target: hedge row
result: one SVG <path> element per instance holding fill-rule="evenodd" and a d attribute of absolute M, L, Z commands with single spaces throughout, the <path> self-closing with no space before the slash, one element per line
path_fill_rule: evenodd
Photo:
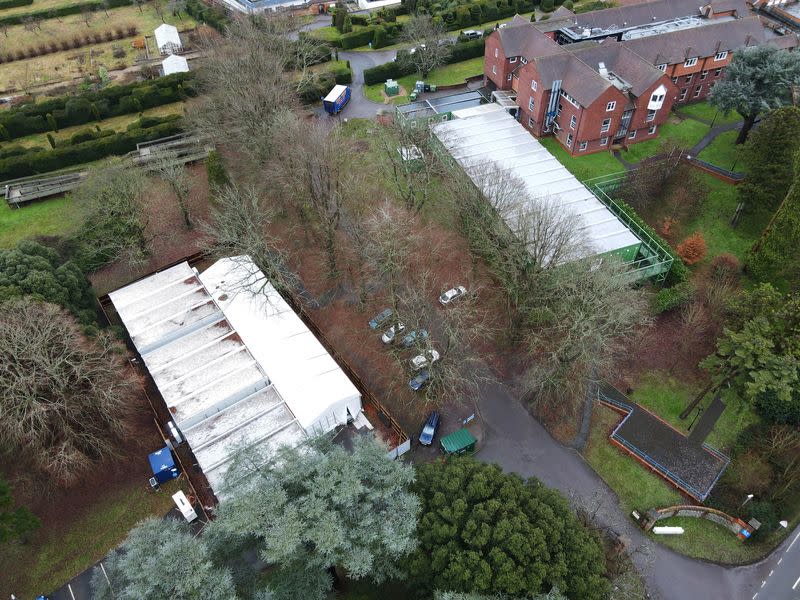
<path fill-rule="evenodd" d="M 138 82 L 132 84 L 106 87 L 101 90 L 83 93 L 77 96 L 62 96 L 50 99 L 40 103 L 30 103 L 0 114 L 0 137 L 8 140 L 65 127 L 85 124 L 90 122 L 131 113 L 181 100 L 189 96 L 195 96 L 192 73 L 178 73 L 150 81 Z"/>
<path fill-rule="evenodd" d="M 49 172 L 66 167 L 90 162 L 114 155 L 123 155 L 137 148 L 135 144 L 177 134 L 182 130 L 183 122 L 180 118 L 145 129 L 134 129 L 81 143 L 33 153 L 29 153 L 0 160 L 0 180 L 8 179 Z"/>
<path fill-rule="evenodd" d="M 0 17 L 0 24 L 13 25 L 21 24 L 27 19 L 40 20 L 44 20 L 76 14 L 83 12 L 84 10 L 97 11 L 131 5 L 133 0 L 91 0 L 86 2 L 80 2 L 55 8 L 5 16 Z"/>
<path fill-rule="evenodd" d="M 25 6 L 33 4 L 33 0 L 0 0 L 0 10 L 17 7 Z"/>
<path fill-rule="evenodd" d="M 451 10 L 441 12 L 434 16 L 435 20 L 439 18 L 448 31 L 452 31 L 495 21 L 523 13 L 532 12 L 538 3 L 530 0 L 516 0 L 512 2 L 505 0 L 489 0 L 487 1 L 461 5 Z"/>
<path fill-rule="evenodd" d="M 221 33 L 223 33 L 229 22 L 228 14 L 224 11 L 212 6 L 207 5 L 200 0 L 186 0 L 186 12 L 196 20 L 205 23 Z"/>
<path fill-rule="evenodd" d="M 690 282 L 686 281 L 677 284 L 671 287 L 664 288 L 658 291 L 654 296 L 652 302 L 652 312 L 656 315 L 678 308 L 686 304 L 691 300 L 694 290 Z"/>
<path fill-rule="evenodd" d="M 672 248 L 669 243 L 660 236 L 655 230 L 642 220 L 633 208 L 622 200 L 615 200 L 617 204 L 629 218 L 649 234 L 653 239 L 657 240 L 660 244 L 673 259 L 671 269 L 665 278 L 665 287 L 671 287 L 688 281 L 690 274 L 689 269 Z"/>
<path fill-rule="evenodd" d="M 390 78 L 395 79 L 415 73 L 416 69 L 406 57 L 403 51 L 399 51 L 397 60 L 364 70 L 364 80 L 366 85 L 381 83 Z M 482 56 L 485 50 L 485 39 L 480 39 L 463 43 L 455 44 L 451 47 L 451 54 L 446 63 L 450 64 Z"/>

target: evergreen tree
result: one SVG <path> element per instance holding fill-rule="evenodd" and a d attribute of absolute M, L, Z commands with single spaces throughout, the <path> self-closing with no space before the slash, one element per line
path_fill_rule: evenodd
<path fill-rule="evenodd" d="M 771 46 L 752 46 L 737 50 L 726 70 L 726 77 L 711 88 L 709 99 L 710 103 L 726 113 L 735 110 L 744 117 L 744 124 L 735 143 L 739 144 L 744 143 L 758 116 L 765 111 L 791 104 L 791 88 L 800 83 L 800 55 Z M 545 10 L 544 5 L 551 0 L 543 0 L 541 9 Z"/>
<path fill-rule="evenodd" d="M 605 565 L 602 547 L 594 535 L 580 524 L 564 498 L 535 479 L 524 481 L 517 475 L 503 473 L 498 466 L 481 463 L 471 458 L 455 458 L 443 463 L 424 464 L 417 468 L 417 479 L 412 489 L 422 498 L 423 509 L 417 530 L 420 545 L 407 561 L 409 576 L 414 586 L 423 591 L 444 590 L 467 593 L 502 594 L 513 597 L 529 597 L 548 592 L 555 587 L 572 600 L 589 600 L 606 598 L 610 586 L 604 575 Z"/>
<path fill-rule="evenodd" d="M 371 578 L 377 582 L 398 574 L 397 561 L 413 550 L 419 500 L 407 490 L 414 477 L 413 469 L 405 463 L 388 458 L 386 447 L 372 438 L 360 438 L 355 441 L 352 453 L 325 440 L 314 440 L 307 447 L 283 448 L 270 457 L 258 449 L 248 448 L 235 458 L 220 492 L 225 498 L 209 531 L 217 548 L 238 547 L 252 541 L 262 560 L 279 568 L 269 582 L 277 598 L 287 600 L 324 598 L 330 587 L 329 568 L 342 568 L 351 579 Z"/>
<path fill-rule="evenodd" d="M 782 287 L 794 287 L 800 280 L 800 151 L 795 159 L 795 181 L 750 253 L 747 262 L 748 269 L 759 281 L 770 281 Z"/>
<path fill-rule="evenodd" d="M 772 210 L 784 199 L 792 184 L 794 172 L 793 167 L 795 154 L 800 148 L 800 108 L 793 106 L 774 110 L 767 114 L 750 136 L 741 150 L 741 162 L 745 164 L 746 178 L 737 188 L 740 201 L 750 210 Z"/>
<path fill-rule="evenodd" d="M 194 537 L 185 524 L 172 519 L 163 520 L 151 518 L 144 521 L 131 531 L 119 551 L 112 553 L 104 563 L 105 576 L 99 567 L 95 569 L 92 579 L 93 599 L 98 600 L 196 600 L 200 598 L 213 598 L 217 600 L 237 600 L 230 571 L 214 564 L 203 537 Z"/>

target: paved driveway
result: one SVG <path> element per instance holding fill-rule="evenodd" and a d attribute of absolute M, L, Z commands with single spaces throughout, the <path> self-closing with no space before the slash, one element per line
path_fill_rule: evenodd
<path fill-rule="evenodd" d="M 481 460 L 500 464 L 505 469 L 527 477 L 533 475 L 568 496 L 578 494 L 586 506 L 599 507 L 596 518 L 599 524 L 617 532 L 631 541 L 634 561 L 647 580 L 654 597 L 666 600 L 751 600 L 765 578 L 790 542 L 791 536 L 771 557 L 753 566 L 727 568 L 687 558 L 649 540 L 627 515 L 622 514 L 616 496 L 576 451 L 565 447 L 551 437 L 546 431 L 500 383 L 492 383 L 484 386 L 481 392 L 480 406 L 486 433 L 483 445 L 476 457 Z M 794 560 L 779 581 L 775 576 L 776 591 L 771 595 L 759 594 L 758 599 L 780 600 L 800 598 L 800 594 L 792 596 L 788 579 L 799 576 L 800 540 L 783 562 Z"/>

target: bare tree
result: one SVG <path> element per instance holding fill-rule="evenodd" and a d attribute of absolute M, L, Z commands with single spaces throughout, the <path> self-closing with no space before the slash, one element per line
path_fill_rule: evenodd
<path fill-rule="evenodd" d="M 194 127 L 222 145 L 226 145 L 240 153 L 241 159 L 259 167 L 269 158 L 285 149 L 287 143 L 275 136 L 273 128 L 276 115 L 292 107 L 296 102 L 298 92 L 304 88 L 313 75 L 309 67 L 319 61 L 325 52 L 318 43 L 305 36 L 293 41 L 285 32 L 297 27 L 297 22 L 288 14 L 250 15 L 233 19 L 223 37 L 208 37 L 199 44 L 204 51 L 203 68 L 197 70 L 203 95 L 188 116 Z M 288 76 L 293 71 L 297 76 Z"/>
<path fill-rule="evenodd" d="M 435 182 L 443 171 L 443 165 L 436 155 L 429 132 L 423 128 L 405 128 L 396 125 L 382 127 L 376 138 L 385 159 L 379 163 L 393 190 L 408 210 L 417 213 L 425 207 L 431 199 L 437 188 Z"/>
<path fill-rule="evenodd" d="M 88 340 L 73 317 L 60 307 L 26 298 L 20 298 L 4 303 L 0 312 L 0 382 L 3 392 L 0 402 L 0 426 L 3 430 L 0 442 L 3 450 L 27 457 L 38 470 L 62 484 L 69 484 L 99 460 L 115 454 L 118 441 L 124 437 L 131 412 L 131 396 L 137 392 L 125 369 L 124 353 L 110 335 L 103 332 Z"/>
<path fill-rule="evenodd" d="M 122 259 L 133 265 L 145 262 L 149 256 L 152 237 L 148 232 L 148 220 L 143 201 L 147 188 L 147 179 L 142 171 L 120 162 L 113 162 L 101 168 L 91 170 L 81 184 L 71 195 L 84 212 L 84 224 L 76 237 L 80 243 L 78 257 L 84 269 L 91 270 L 109 262 Z"/>
<path fill-rule="evenodd" d="M 167 8 L 172 16 L 178 16 L 182 20 L 181 12 L 186 11 L 186 0 L 169 0 L 167 4 Z"/>
<path fill-rule="evenodd" d="M 209 222 L 201 222 L 200 228 L 205 234 L 204 248 L 211 255 L 216 257 L 247 256 L 273 286 L 280 291 L 289 292 L 293 291 L 296 285 L 296 279 L 286 266 L 285 257 L 269 230 L 274 215 L 264 198 L 254 186 L 223 186 L 215 196 L 214 209 Z M 243 280 L 249 280 L 254 273 L 244 273 Z M 249 269 L 250 261 L 239 261 Z M 260 285 L 266 284 L 261 280 Z"/>
<path fill-rule="evenodd" d="M 0 23 L 0 31 L 2 31 L 5 37 L 8 37 L 8 28 L 9 30 L 8 24 L 4 23 Z"/>
<path fill-rule="evenodd" d="M 430 15 L 415 15 L 404 24 L 402 37 L 403 41 L 414 44 L 413 51 L 401 54 L 398 60 L 410 62 L 421 74 L 424 80 L 433 69 L 446 63 L 451 53 L 446 32 L 442 24 L 435 22 Z"/>
<path fill-rule="evenodd" d="M 275 128 L 275 132 L 283 142 L 284 150 L 279 160 L 273 162 L 278 185 L 282 187 L 283 196 L 292 198 L 300 214 L 306 213 L 310 226 L 318 235 L 327 255 L 329 278 L 336 278 L 339 273 L 337 257 L 337 233 L 341 224 L 347 199 L 359 195 L 360 183 L 365 175 L 364 170 L 354 157 L 352 141 L 343 134 L 340 128 L 329 129 L 323 121 L 308 122 L 291 113 L 284 113 Z"/>
<path fill-rule="evenodd" d="M 675 358 L 668 372 L 673 372 L 681 356 L 685 356 L 709 328 L 709 320 L 707 311 L 701 302 L 696 299 L 693 299 L 681 309 L 681 334 L 678 341 L 679 351 L 675 353 Z"/>
<path fill-rule="evenodd" d="M 187 204 L 188 197 L 191 190 L 191 186 L 192 180 L 182 160 L 174 153 L 166 152 L 159 154 L 155 162 L 147 166 L 151 169 L 163 180 L 168 184 L 174 194 L 179 205 L 184 222 L 187 229 L 191 230 L 193 226 L 190 213 Z"/>
<path fill-rule="evenodd" d="M 83 7 L 80 12 L 81 18 L 84 23 L 87 27 L 91 27 L 91 22 L 94 17 L 94 12 L 88 7 Z"/>

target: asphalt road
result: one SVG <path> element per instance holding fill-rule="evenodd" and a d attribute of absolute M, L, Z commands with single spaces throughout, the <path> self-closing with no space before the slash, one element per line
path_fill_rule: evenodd
<path fill-rule="evenodd" d="M 800 536 L 800 528 L 767 559 L 753 565 L 742 567 L 723 567 L 685 557 L 651 541 L 627 515 L 622 514 L 616 496 L 575 450 L 565 447 L 551 437 L 546 431 L 500 383 L 486 384 L 481 391 L 480 408 L 486 433 L 483 445 L 476 457 L 481 460 L 500 464 L 504 469 L 515 472 L 524 477 L 536 476 L 547 485 L 558 489 L 568 497 L 579 496 L 583 505 L 596 512 L 596 520 L 600 526 L 614 531 L 628 540 L 633 560 L 647 581 L 652 597 L 665 600 L 752 600 L 757 592 L 757 600 L 800 600 L 800 582 L 793 591 L 792 586 L 800 575 L 800 540 L 788 549 L 794 539 Z M 760 588 L 765 579 L 767 584 Z"/>

